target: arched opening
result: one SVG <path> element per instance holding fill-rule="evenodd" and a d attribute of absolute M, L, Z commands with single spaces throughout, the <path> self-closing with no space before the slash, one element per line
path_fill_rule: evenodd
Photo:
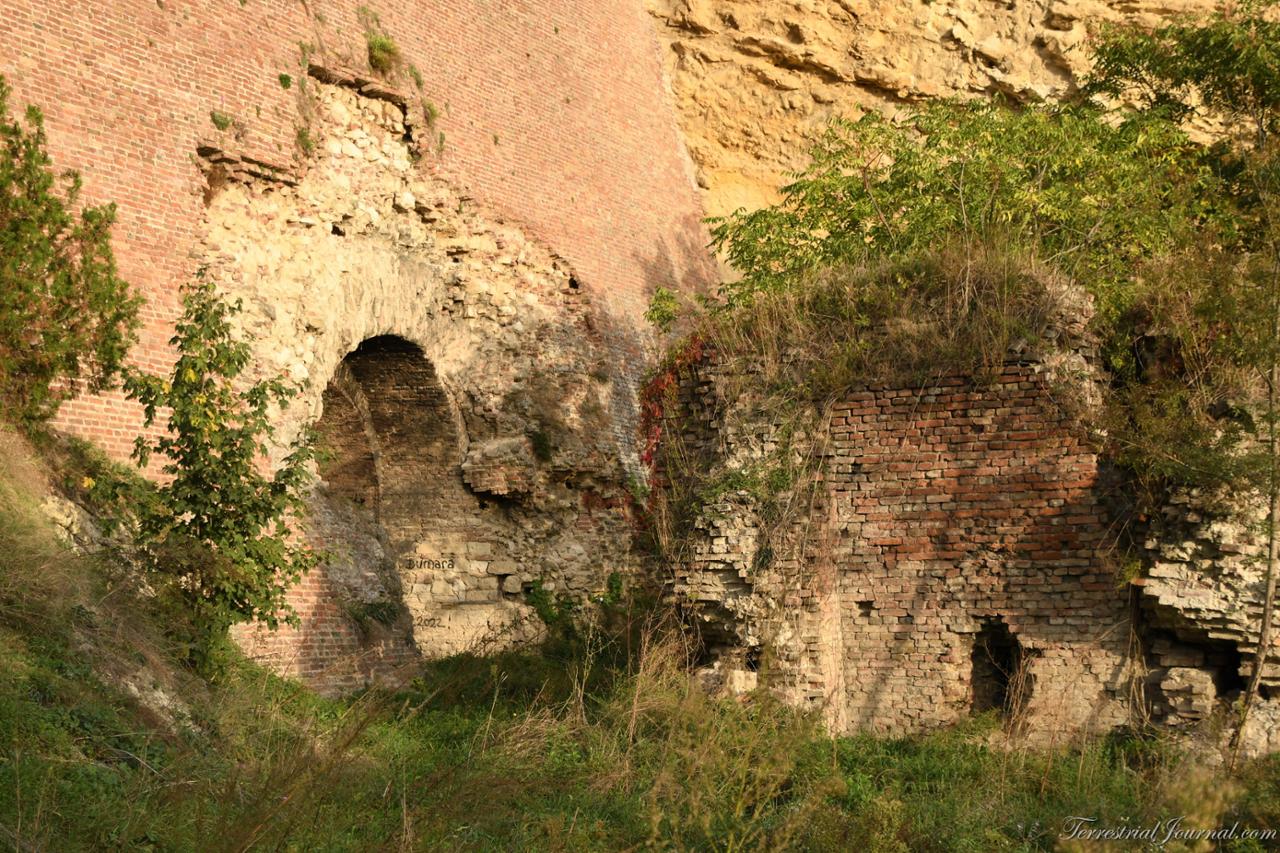
<path fill-rule="evenodd" d="M 313 527 L 328 557 L 326 568 L 366 642 L 392 632 L 411 639 L 421 653 L 433 656 L 461 650 L 492 622 L 487 608 L 508 604 L 514 564 L 506 553 L 511 538 L 504 509 L 479 497 L 464 481 L 462 465 L 467 444 L 461 421 L 434 367 L 417 344 L 389 335 L 367 339 L 344 358 L 323 394 L 323 414 L 315 426 L 322 455 L 316 499 L 312 505 Z"/>
<path fill-rule="evenodd" d="M 997 618 L 984 621 L 976 635 L 971 653 L 971 707 L 974 714 L 994 710 L 1007 718 L 1015 716 L 1025 706 L 1031 695 L 1032 679 L 1027 665 L 1028 656 L 1003 620 Z"/>
<path fill-rule="evenodd" d="M 379 540 L 385 562 L 404 568 L 414 561 L 438 563 L 456 562 L 477 525 L 478 502 L 461 481 L 460 466 L 463 452 L 459 426 L 446 392 L 420 347 L 400 337 L 385 335 L 365 340 L 343 360 L 323 394 L 323 413 L 315 428 L 323 457 L 318 470 L 328 515 L 337 523 L 324 532 L 333 540 L 369 539 L 370 533 Z"/>
<path fill-rule="evenodd" d="M 450 401 L 432 366 L 418 346 L 400 337 L 385 335 L 365 340 L 344 359 L 323 397 L 325 412 L 317 426 L 322 443 L 333 449 L 333 457 L 320 468 L 321 478 L 335 491 L 353 502 L 368 502 L 373 517 L 385 532 L 393 560 L 410 554 L 426 534 L 465 530 L 471 522 L 475 501 L 464 489 L 459 472 L 462 452 L 459 430 Z M 335 418 L 329 418 L 330 404 L 335 406 Z M 354 410 L 360 421 L 347 413 Z"/>

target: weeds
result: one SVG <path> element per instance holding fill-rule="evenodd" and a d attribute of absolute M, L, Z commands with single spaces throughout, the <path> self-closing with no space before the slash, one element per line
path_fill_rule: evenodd
<path fill-rule="evenodd" d="M 296 132 L 296 144 L 304 156 L 311 156 L 314 152 L 316 148 L 316 143 L 308 127 L 300 126 Z"/>
<path fill-rule="evenodd" d="M 742 373 L 776 391 L 821 401 L 873 383 L 921 384 L 943 375 L 957 373 L 982 377 L 996 372 L 1011 356 L 1041 354 L 1070 294 L 1067 281 L 1034 258 L 1013 250 L 990 246 L 944 248 L 914 260 L 855 268 L 837 268 L 812 275 L 794 287 L 758 294 L 745 305 L 706 313 L 697 329 L 734 373 Z"/>
<path fill-rule="evenodd" d="M 234 125 L 235 121 L 234 117 L 224 112 L 215 110 L 210 113 L 210 120 L 217 130 L 224 132 L 228 130 Z"/>
<path fill-rule="evenodd" d="M 391 37 L 381 34 L 371 33 L 366 36 L 367 57 L 371 68 L 375 71 L 384 75 L 392 72 L 397 67 L 401 57 L 399 47 Z"/>
<path fill-rule="evenodd" d="M 914 739 L 828 738 L 813 720 L 762 694 L 728 702 L 705 696 L 687 676 L 692 651 L 680 632 L 636 619 L 633 653 L 623 655 L 621 634 L 591 632 L 567 659 L 556 651 L 449 659 L 428 665 L 420 679 L 399 695 L 372 692 L 344 701 L 323 700 L 242 661 L 216 687 L 189 677 L 172 682 L 166 693 L 190 715 L 169 734 L 99 672 L 103 637 L 60 618 L 50 635 L 14 634 L 11 611 L 0 613 L 0 834 L 17 848 L 74 850 L 136 848 L 227 851 L 261 849 L 619 850 L 974 850 L 1051 848 L 1069 815 L 1140 821 L 1194 803 L 1196 821 L 1272 819 L 1280 765 L 1259 763 L 1238 792 L 1166 749 L 1138 748 L 1119 738 L 1058 754 L 990 748 L 987 721 Z M 146 607 L 110 617 L 145 627 Z"/>
<path fill-rule="evenodd" d="M 262 849 L 620 850 L 985 850 L 1054 848 L 1067 817 L 1085 815 L 1116 824 L 1184 814 L 1198 826 L 1275 824 L 1280 762 L 1258 761 L 1236 781 L 1196 764 L 1163 741 L 1126 734 L 1053 753 L 991 745 L 995 715 L 917 738 L 828 737 L 815 720 L 760 692 L 732 701 L 708 697 L 688 676 L 694 653 L 686 635 L 612 581 L 593 620 L 566 616 L 574 630 L 552 631 L 541 650 L 454 658 L 426 664 L 420 677 L 396 695 L 373 690 L 345 700 L 324 700 L 241 659 L 214 685 L 184 669 L 160 628 L 183 613 L 173 603 L 133 591 L 104 556 L 78 557 L 59 544 L 39 515 L 44 473 L 20 462 L 27 451 L 0 441 L 0 843 L 19 849 L 147 849 L 219 851 Z"/>

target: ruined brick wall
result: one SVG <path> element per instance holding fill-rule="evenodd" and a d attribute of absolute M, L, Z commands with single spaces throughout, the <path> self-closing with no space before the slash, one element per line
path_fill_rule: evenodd
<path fill-rule="evenodd" d="M 538 623 L 524 597 L 535 583 L 582 598 L 605 587 L 611 574 L 633 572 L 624 462 L 611 428 L 619 423 L 610 405 L 624 391 L 591 293 L 580 286 L 568 264 L 517 226 L 461 195 L 447 180 L 412 168 L 413 139 L 420 130 L 395 94 L 369 90 L 357 79 L 324 73 L 309 81 L 315 149 L 295 171 L 274 174 L 228 151 L 206 150 L 201 158 L 211 186 L 202 234 L 194 250 L 208 280 L 245 303 L 238 327 L 253 349 L 255 373 L 282 373 L 306 388 L 276 419 L 272 455 L 278 459 L 305 425 L 315 425 L 325 455 L 304 528 L 326 559 L 291 595 L 301 625 L 275 634 L 246 628 L 237 635 L 251 654 L 327 693 L 404 676 L 419 657 L 502 648 L 537 634 Z"/>
<path fill-rule="evenodd" d="M 1098 560 L 1107 519 L 1100 500 L 1097 458 L 1078 438 L 1041 377 L 1028 367 L 1009 367 L 991 387 L 973 387 L 955 378 L 924 389 L 885 389 L 858 394 L 834 408 L 828 487 L 839 532 L 832 550 L 843 652 L 845 712 L 849 726 L 905 731 L 953 722 L 975 707 L 976 643 L 983 625 L 1003 624 L 1021 648 L 1030 689 L 1025 712 L 1033 727 L 1105 728 L 1123 720 L 1129 636 L 1127 599 L 1112 570 Z"/>
<path fill-rule="evenodd" d="M 922 388 L 872 388 L 835 404 L 823 438 L 823 478 L 800 516 L 763 556 L 764 526 L 749 494 L 728 494 L 696 523 L 693 551 L 676 572 L 675 589 L 700 617 L 718 676 L 730 684 L 748 688 L 760 678 L 798 704 L 822 709 L 834 729 L 902 733 L 944 725 L 991 706 L 1007 707 L 1044 738 L 1109 728 L 1125 719 L 1131 673 L 1126 657 L 1130 636 L 1128 595 L 1098 555 L 1106 527 L 1098 465 L 1037 365 L 1010 365 L 989 386 L 951 377 Z M 726 422 L 713 377 L 688 382 L 683 393 L 706 420 L 692 431 L 721 434 L 723 457 L 758 458 L 769 450 L 767 431 L 739 429 L 724 442 Z"/>
<path fill-rule="evenodd" d="M 249 653 L 329 693 L 388 679 L 419 657 L 512 643 L 532 629 L 524 594 L 535 581 L 582 597 L 631 567 L 624 467 L 634 460 L 634 391 L 645 362 L 640 316 L 655 285 L 697 287 L 710 273 L 699 200 L 671 110 L 651 22 L 637 3 L 599 4 L 568 0 L 516 3 L 391 0 L 122 0 L 106 3 L 14 0 L 0 17 L 0 72 L 14 88 L 13 107 L 42 106 L 55 165 L 83 173 L 86 200 L 120 205 L 113 241 L 121 272 L 147 299 L 134 363 L 157 373 L 168 369 L 179 285 L 202 268 L 225 296 L 245 300 L 241 330 L 252 345 L 256 375 L 282 372 L 308 389 L 277 421 L 276 459 L 306 424 L 317 424 L 338 458 L 322 468 L 304 531 L 327 559 L 291 593 L 300 625 L 274 634 L 249 627 L 236 634 Z M 59 424 L 124 458 L 140 426 L 140 410 L 114 393 L 65 405 Z M 370 25 L 395 39 L 402 63 L 388 75 L 372 73 L 364 40 Z M 375 340 L 399 340 L 401 350 L 367 351 Z"/>
<path fill-rule="evenodd" d="M 597 321 L 605 330 L 619 377 L 641 368 L 633 327 L 655 284 L 699 280 L 707 271 L 698 199 L 670 108 L 651 24 L 638 2 L 602 4 L 572 0 L 541 0 L 535 3 L 377 0 L 368 3 L 424 82 L 419 94 L 407 72 L 398 76 L 420 113 L 428 102 L 438 111 L 421 169 L 438 174 L 500 214 L 520 224 L 568 261 L 578 281 L 597 297 Z M 119 0 L 101 2 L 11 0 L 0 17 L 0 72 L 15 89 L 14 105 L 39 104 L 46 113 L 51 152 L 58 167 L 82 171 L 88 201 L 120 204 L 114 243 L 122 274 L 146 295 L 145 326 L 133 359 L 154 371 L 167 367 L 178 284 L 190 277 L 198 261 L 191 254 L 202 230 L 204 180 L 195 155 L 203 143 L 288 170 L 298 161 L 299 85 L 283 88 L 279 74 L 300 81 L 306 74 L 299 43 L 309 44 L 311 63 L 368 70 L 358 0 Z M 139 412 L 116 396 L 78 400 L 64 409 L 61 423 L 124 457 L 136 432 Z M 630 442 L 628 390 L 610 404 L 619 414 L 618 441 Z M 225 132 L 212 125 L 213 110 L 234 120 Z M 443 151 L 433 143 L 443 133 Z"/>

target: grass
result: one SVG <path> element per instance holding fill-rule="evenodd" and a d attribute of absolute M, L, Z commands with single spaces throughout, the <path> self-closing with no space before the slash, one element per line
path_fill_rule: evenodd
<path fill-rule="evenodd" d="M 367 55 L 370 66 L 374 71 L 385 75 L 394 71 L 401 61 L 401 53 L 399 47 L 391 37 L 384 34 L 371 32 L 366 35 L 366 41 Z"/>
<path fill-rule="evenodd" d="M 162 627 L 182 616 L 168 603 L 135 588 L 109 555 L 81 557 L 60 544 L 40 512 L 44 477 L 3 434 L 0 483 L 0 845 L 20 850 L 624 850 L 1029 850 L 1054 848 L 1062 821 L 1073 814 L 1136 822 L 1185 813 L 1195 825 L 1274 825 L 1280 818 L 1280 761 L 1258 762 L 1230 781 L 1155 739 L 1117 736 L 1054 753 L 990 747 L 993 718 L 919 738 L 827 737 L 814 719 L 761 694 L 739 701 L 711 699 L 687 675 L 692 651 L 678 630 L 624 607 L 607 612 L 594 630 L 559 620 L 542 650 L 434 661 L 406 690 L 326 701 L 239 658 L 217 682 L 201 679 L 177 664 Z"/>
<path fill-rule="evenodd" d="M 316 143 L 310 131 L 310 129 L 304 126 L 299 126 L 296 131 L 295 140 L 298 147 L 304 156 L 311 156 L 315 151 L 316 147 Z"/>
<path fill-rule="evenodd" d="M 210 112 L 210 120 L 217 130 L 222 131 L 226 131 L 232 127 L 235 122 L 234 117 L 226 113 L 216 110 Z"/>
<path fill-rule="evenodd" d="M 707 341 L 733 372 L 751 373 L 751 382 L 788 397 L 821 401 L 873 383 L 922 384 L 943 375 L 989 376 L 1011 357 L 1046 354 L 1055 323 L 1071 313 L 1069 282 L 1036 259 L 1003 247 L 980 246 L 943 247 L 914 260 L 823 270 L 790 288 L 755 294 L 751 300 L 703 312 L 695 318 L 695 333 Z"/>

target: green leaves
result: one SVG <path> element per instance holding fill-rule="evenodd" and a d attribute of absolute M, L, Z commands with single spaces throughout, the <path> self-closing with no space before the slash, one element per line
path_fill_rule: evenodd
<path fill-rule="evenodd" d="M 1248 123 L 1260 145 L 1274 128 L 1280 105 L 1280 22 L 1265 14 L 1276 3 L 1253 0 L 1217 12 L 1207 23 L 1191 21 L 1167 25 L 1151 31 L 1111 29 L 1095 52 L 1094 74 L 1089 86 L 1091 91 L 1112 96 L 1137 95 L 1144 109 L 1160 111 L 1178 121 L 1200 110 Z"/>
<path fill-rule="evenodd" d="M 1040 106 L 1016 110 L 999 103 L 943 103 L 921 108 L 899 123 L 871 113 L 856 122 L 836 122 L 814 152 L 812 165 L 784 190 L 784 200 L 775 207 L 715 221 L 712 239 L 744 277 L 722 288 L 730 303 L 749 299 L 753 292 L 784 287 L 808 270 L 916 257 L 944 242 L 995 242 L 1026 247 L 1084 284 L 1099 301 L 1103 315 L 1112 316 L 1127 302 L 1134 262 L 1166 249 L 1217 211 L 1204 200 L 1216 191 L 1217 177 L 1199 160 L 1199 151 L 1176 126 L 1157 117 L 1136 117 L 1115 127 L 1099 110 L 1083 106 Z"/>
<path fill-rule="evenodd" d="M 1097 47 L 1091 93 L 1136 99 L 1145 115 L 1183 121 L 1198 113 L 1227 121 L 1227 140 L 1200 153 L 1201 161 L 1218 175 L 1217 187 L 1201 186 L 1202 207 L 1222 212 L 1192 239 L 1141 270 L 1143 280 L 1128 312 L 1117 325 L 1112 337 L 1129 341 L 1134 357 L 1114 385 L 1107 429 L 1113 456 L 1130 470 L 1142 496 L 1153 502 L 1171 485 L 1195 485 L 1239 496 L 1274 486 L 1276 405 L 1277 330 L 1280 326 L 1280 154 L 1270 139 L 1280 116 L 1280 26 L 1268 12 L 1275 3 L 1247 0 L 1201 21 L 1183 21 L 1152 30 L 1112 29 Z"/>
<path fill-rule="evenodd" d="M 41 112 L 33 106 L 26 110 L 26 127 L 8 118 L 8 88 L 0 77 L 0 398 L 10 419 L 21 424 L 34 424 L 51 418 L 62 402 L 84 389 L 99 391 L 111 384 L 134 337 L 140 300 L 117 275 L 109 234 L 115 218 L 114 205 L 88 206 L 76 215 L 82 184 L 75 172 L 56 175 L 47 152 Z"/>
<path fill-rule="evenodd" d="M 669 332 L 679 315 L 679 301 L 675 292 L 663 286 L 657 286 L 651 298 L 650 303 L 644 314 L 645 320 L 662 333 Z"/>
<path fill-rule="evenodd" d="M 212 285 L 200 278 L 184 289 L 184 311 L 171 342 L 179 354 L 168 380 L 134 371 L 126 373 L 125 392 L 143 405 L 148 428 L 161 410 L 167 410 L 167 431 L 155 438 L 139 437 L 135 446 L 134 461 L 145 467 L 153 453 L 165 459 L 161 470 L 171 478 L 158 488 L 158 501 L 140 509 L 139 536 L 152 569 L 169 576 L 196 614 L 202 635 L 193 640 L 193 657 L 205 662 L 232 623 L 257 619 L 272 628 L 296 618 L 285 599 L 289 588 L 316 562 L 315 554 L 292 538 L 286 519 L 290 513 L 303 509 L 302 491 L 310 481 L 311 435 L 304 433 L 272 477 L 264 474 L 272 408 L 285 407 L 298 390 L 277 377 L 246 384 L 240 378 L 251 360 L 248 345 L 234 338 L 230 320 L 240 307 L 220 301 Z"/>

